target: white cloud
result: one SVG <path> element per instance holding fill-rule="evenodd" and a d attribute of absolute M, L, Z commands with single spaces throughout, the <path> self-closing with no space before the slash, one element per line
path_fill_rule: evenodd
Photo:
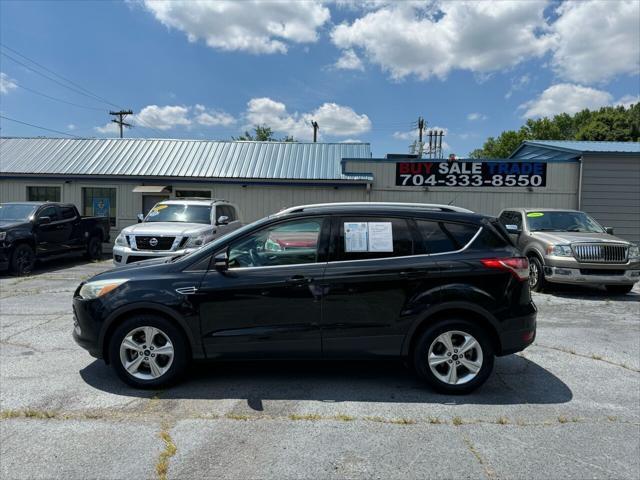
<path fill-rule="evenodd" d="M 364 66 L 362 61 L 352 49 L 348 49 L 343 51 L 342 55 L 335 64 L 335 67 L 339 69 L 352 70 L 357 70 L 364 71 Z"/>
<path fill-rule="evenodd" d="M 236 119 L 231 115 L 223 111 L 217 110 L 209 111 L 202 105 L 197 104 L 194 108 L 196 113 L 195 120 L 198 124 L 206 126 L 229 126 L 235 123 Z"/>
<path fill-rule="evenodd" d="M 292 135 L 295 139 L 309 140 L 313 137 L 312 119 L 319 123 L 320 135 L 349 136 L 361 134 L 371 129 L 371 122 L 366 114 L 358 114 L 352 108 L 332 103 L 325 103 L 313 111 L 305 113 L 289 113 L 284 103 L 278 102 L 266 97 L 252 99 L 248 102 L 245 116 L 249 128 L 254 125 L 266 125 L 270 127 L 276 132 Z"/>
<path fill-rule="evenodd" d="M 308 43 L 317 41 L 318 35 L 317 30 L 330 19 L 330 10 L 318 1 L 296 2 L 267 2 L 256 0 L 237 1 L 233 0 L 206 1 L 184 0 L 160 1 L 144 0 L 145 7 L 154 15 L 156 19 L 168 27 L 175 28 L 186 33 L 189 41 L 194 42 L 203 39 L 209 47 L 226 51 L 244 51 L 256 54 L 286 53 L 289 45 L 293 43 Z"/>
<path fill-rule="evenodd" d="M 8 94 L 9 92 L 17 87 L 16 81 L 4 73 L 0 73 L 0 94 Z"/>
<path fill-rule="evenodd" d="M 189 108 L 184 106 L 166 106 L 160 107 L 156 105 L 148 105 L 142 109 L 139 113 L 133 115 L 133 122 L 143 127 L 152 127 L 161 130 L 169 130 L 177 126 L 187 126 L 192 124 L 192 120 L 188 118 Z"/>
<path fill-rule="evenodd" d="M 343 140 L 339 143 L 363 143 L 363 141 L 362 140 L 349 138 L 349 139 Z"/>
<path fill-rule="evenodd" d="M 357 48 L 362 49 L 370 61 L 379 65 L 397 80 L 413 74 L 422 80 L 433 76 L 444 78 L 452 69 L 462 69 L 484 74 L 508 68 L 529 58 L 542 56 L 552 44 L 543 12 L 546 2 L 503 1 L 499 2 L 438 2 L 414 3 L 397 2 L 367 13 L 351 23 L 342 23 L 333 29 L 331 37 L 334 44 L 344 50 Z"/>
<path fill-rule="evenodd" d="M 108 136 L 119 134 L 119 128 L 117 124 L 112 122 L 110 122 L 101 127 L 99 126 L 94 128 L 97 132 L 102 134 L 105 135 L 110 135 Z"/>
<path fill-rule="evenodd" d="M 72 131 L 76 129 L 76 125 L 72 124 L 68 124 L 67 127 L 67 129 Z"/>
<path fill-rule="evenodd" d="M 640 3 L 636 0 L 619 1 L 564 2 L 557 9 L 559 17 L 552 27 L 554 40 L 556 47 L 552 61 L 553 68 L 563 79 L 584 83 L 595 83 L 608 80 L 620 74 L 637 74 L 640 70 Z"/>
<path fill-rule="evenodd" d="M 400 140 L 413 140 L 417 139 L 419 134 L 418 129 L 415 129 L 411 131 L 397 131 L 392 134 L 393 138 Z"/>
<path fill-rule="evenodd" d="M 486 120 L 488 117 L 485 115 L 481 113 L 477 112 L 473 112 L 468 114 L 467 115 L 467 120 L 472 121 Z"/>
<path fill-rule="evenodd" d="M 529 74 L 525 74 L 513 80 L 512 80 L 510 88 L 505 95 L 505 99 L 509 99 L 515 92 L 520 90 L 527 86 L 531 79 Z"/>
<path fill-rule="evenodd" d="M 619 99 L 615 104 L 616 105 L 625 106 L 623 107 L 628 108 L 632 105 L 635 104 L 640 103 L 640 95 L 625 95 Z"/>
<path fill-rule="evenodd" d="M 538 97 L 519 106 L 519 109 L 524 109 L 523 118 L 530 118 L 546 116 L 550 116 L 562 113 L 573 114 L 584 109 L 596 109 L 606 105 L 612 104 L 613 97 L 609 92 L 579 85 L 569 84 L 564 83 L 551 86 L 542 92 Z"/>
<path fill-rule="evenodd" d="M 392 137 L 399 140 L 418 140 L 419 136 L 419 131 L 417 128 L 409 131 L 397 131 L 392 134 Z M 430 131 L 437 132 L 442 131 L 445 136 L 449 133 L 448 129 L 444 127 L 434 126 L 432 127 L 427 127 L 423 132 L 423 141 L 428 141 L 428 135 Z"/>

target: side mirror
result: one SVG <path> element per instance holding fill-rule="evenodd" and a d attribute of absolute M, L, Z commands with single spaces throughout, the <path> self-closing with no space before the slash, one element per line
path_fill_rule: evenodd
<path fill-rule="evenodd" d="M 517 235 L 521 233 L 521 231 L 516 224 L 507 224 L 506 223 L 505 228 L 509 234 L 512 234 Z"/>
<path fill-rule="evenodd" d="M 224 271 L 228 270 L 229 266 L 229 261 L 227 251 L 216 254 L 214 257 L 213 264 L 214 268 L 219 271 Z"/>
<path fill-rule="evenodd" d="M 48 216 L 43 216 L 38 218 L 36 223 L 39 225 L 43 225 L 50 224 L 51 222 L 51 218 Z"/>
<path fill-rule="evenodd" d="M 224 215 L 218 217 L 216 224 L 217 225 L 227 225 L 229 222 L 229 217 Z"/>
<path fill-rule="evenodd" d="M 605 227 L 605 229 L 606 233 L 610 235 L 614 235 L 614 231 L 613 227 Z"/>
<path fill-rule="evenodd" d="M 137 216 L 138 223 L 142 223 L 144 220 L 144 215 L 141 213 L 140 212 Z"/>

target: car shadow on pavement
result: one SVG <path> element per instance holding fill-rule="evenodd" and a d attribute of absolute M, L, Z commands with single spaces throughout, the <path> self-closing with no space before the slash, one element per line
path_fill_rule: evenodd
<path fill-rule="evenodd" d="M 75 267 L 99 263 L 111 259 L 110 255 L 104 254 L 100 260 L 89 260 L 80 254 L 79 254 L 42 261 L 42 260 L 37 261 L 33 271 L 27 275 L 21 277 L 14 275 L 7 270 L 0 272 L 0 278 L 24 278 L 37 277 L 40 275 L 60 272 Z"/>
<path fill-rule="evenodd" d="M 367 362 L 349 361 L 289 361 L 211 362 L 193 364 L 187 377 L 183 382 L 157 393 L 161 399 L 244 399 L 253 410 L 262 410 L 262 400 L 311 400 L 333 402 L 369 402 L 506 405 L 515 404 L 553 404 L 569 402 L 573 395 L 568 386 L 557 377 L 537 364 L 519 355 L 496 358 L 495 371 L 483 386 L 470 395 L 456 396 L 439 394 L 423 383 L 398 361 L 371 361 Z M 85 382 L 96 389 L 113 394 L 147 398 L 155 393 L 129 387 L 119 380 L 113 371 L 101 361 L 95 361 L 79 372 Z"/>
<path fill-rule="evenodd" d="M 537 295 L 551 295 L 549 296 L 571 299 L 582 299 L 610 301 L 633 302 L 640 302 L 640 292 L 636 286 L 629 294 L 619 295 L 608 293 L 604 287 L 597 286 L 559 285 L 550 286 L 544 294 Z"/>

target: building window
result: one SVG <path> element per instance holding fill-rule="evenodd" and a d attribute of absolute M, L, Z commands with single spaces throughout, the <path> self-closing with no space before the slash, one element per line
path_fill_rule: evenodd
<path fill-rule="evenodd" d="M 57 186 L 27 186 L 27 201 L 45 201 L 60 202 L 61 198 L 61 188 Z"/>
<path fill-rule="evenodd" d="M 110 225 L 115 227 L 116 223 L 117 210 L 116 197 L 116 188 L 104 188 L 84 187 L 82 190 L 82 212 L 83 216 L 92 216 L 109 217 Z"/>
<path fill-rule="evenodd" d="M 176 198 L 185 198 L 189 197 L 194 198 L 211 198 L 212 194 L 210 190 L 176 190 L 175 193 Z"/>

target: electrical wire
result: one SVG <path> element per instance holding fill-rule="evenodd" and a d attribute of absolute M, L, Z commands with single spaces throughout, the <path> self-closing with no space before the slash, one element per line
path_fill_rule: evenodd
<path fill-rule="evenodd" d="M 64 135 L 71 137 L 78 138 L 82 138 L 82 137 L 57 130 L 48 128 L 22 121 L 5 116 L 0 113 L 0 118 L 14 122 L 43 130 Z"/>

